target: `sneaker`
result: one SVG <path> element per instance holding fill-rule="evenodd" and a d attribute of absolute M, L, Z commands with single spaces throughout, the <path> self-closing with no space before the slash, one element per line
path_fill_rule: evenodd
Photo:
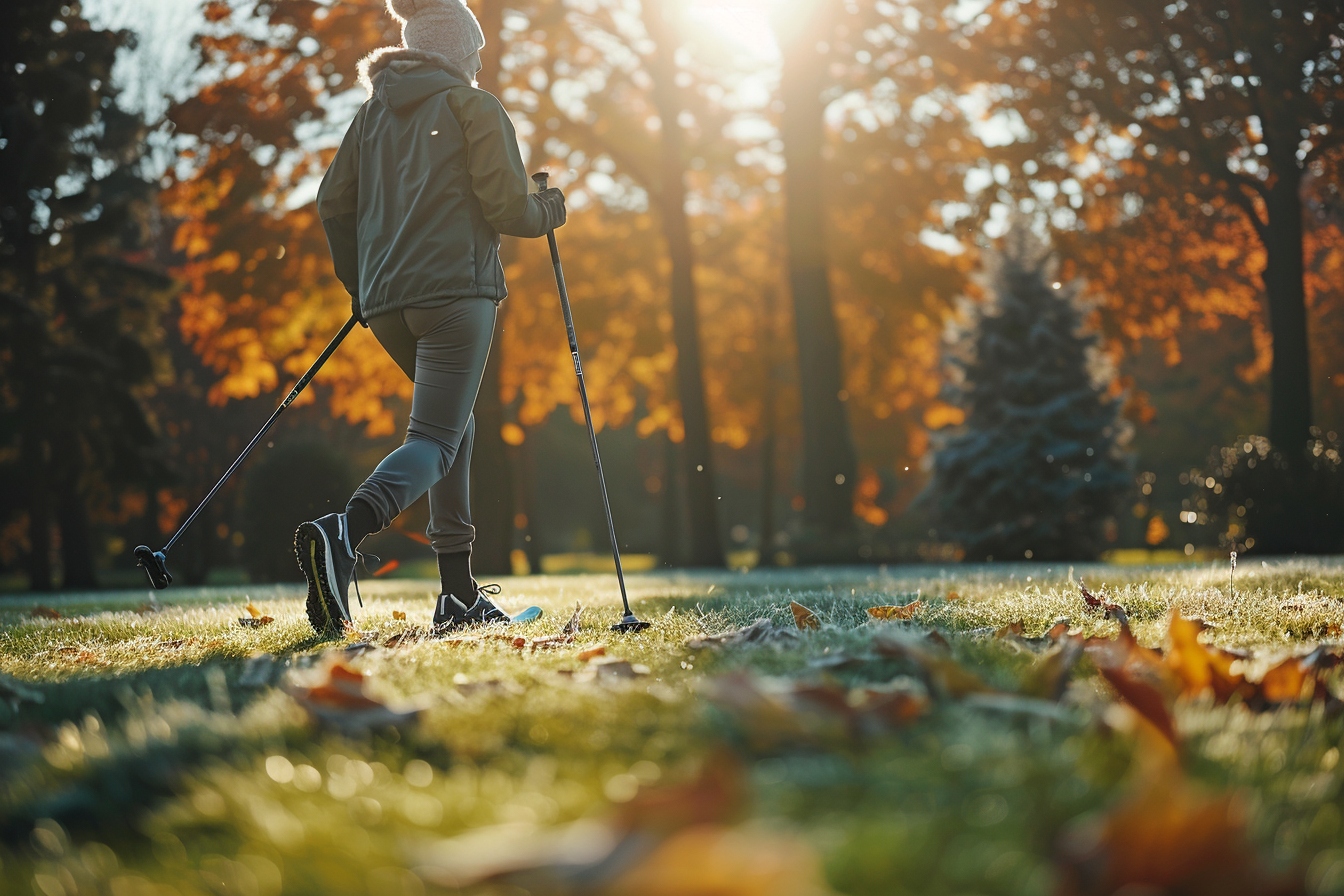
<path fill-rule="evenodd" d="M 463 600 L 452 594 L 441 594 L 438 599 L 433 619 L 434 630 L 445 632 L 473 625 L 501 623 L 507 624 L 512 618 L 495 605 L 485 594 L 498 594 L 501 588 L 497 585 L 481 586 L 473 581 L 473 586 L 476 593 L 473 603 L 469 607 Z"/>
<path fill-rule="evenodd" d="M 308 582 L 307 612 L 311 625 L 320 634 L 338 632 L 353 622 L 348 603 L 348 589 L 355 570 L 356 556 L 349 542 L 344 513 L 331 513 L 314 521 L 301 524 L 295 534 L 296 558 Z"/>

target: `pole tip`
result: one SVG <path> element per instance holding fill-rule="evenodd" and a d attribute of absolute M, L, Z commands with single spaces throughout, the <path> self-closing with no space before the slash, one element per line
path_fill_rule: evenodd
<path fill-rule="evenodd" d="M 145 569 L 152 585 L 157 590 L 166 589 L 172 581 L 172 577 L 166 567 L 166 555 L 161 551 L 154 551 L 146 545 L 140 545 L 135 548 L 133 552 L 139 566 Z"/>
<path fill-rule="evenodd" d="M 628 633 L 633 633 L 643 631 L 650 627 L 651 623 L 639 619 L 632 613 L 627 613 L 619 622 L 611 626 L 611 630 L 615 632 Z"/>

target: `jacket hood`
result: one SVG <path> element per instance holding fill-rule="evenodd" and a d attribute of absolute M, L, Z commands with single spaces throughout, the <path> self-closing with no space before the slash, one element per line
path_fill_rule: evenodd
<path fill-rule="evenodd" d="M 414 107 L 428 98 L 456 86 L 470 86 L 474 81 L 459 65 L 436 53 L 399 47 L 384 47 L 366 56 L 358 65 L 359 80 L 371 97 L 376 95 L 392 109 L 397 112 Z"/>

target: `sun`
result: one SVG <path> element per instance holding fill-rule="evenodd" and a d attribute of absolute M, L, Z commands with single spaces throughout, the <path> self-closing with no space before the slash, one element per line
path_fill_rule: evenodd
<path fill-rule="evenodd" d="M 704 29 L 714 39 L 738 48 L 745 53 L 758 58 L 772 58 L 779 52 L 770 20 L 771 9 L 780 0 L 685 0 L 690 21 Z"/>

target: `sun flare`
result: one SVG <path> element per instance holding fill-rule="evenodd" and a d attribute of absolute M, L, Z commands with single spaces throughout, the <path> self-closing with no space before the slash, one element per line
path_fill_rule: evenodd
<path fill-rule="evenodd" d="M 777 53 L 777 46 L 770 20 L 772 9 L 784 0 L 687 0 L 689 16 L 692 22 L 703 28 L 708 35 L 753 56 L 769 58 Z"/>

